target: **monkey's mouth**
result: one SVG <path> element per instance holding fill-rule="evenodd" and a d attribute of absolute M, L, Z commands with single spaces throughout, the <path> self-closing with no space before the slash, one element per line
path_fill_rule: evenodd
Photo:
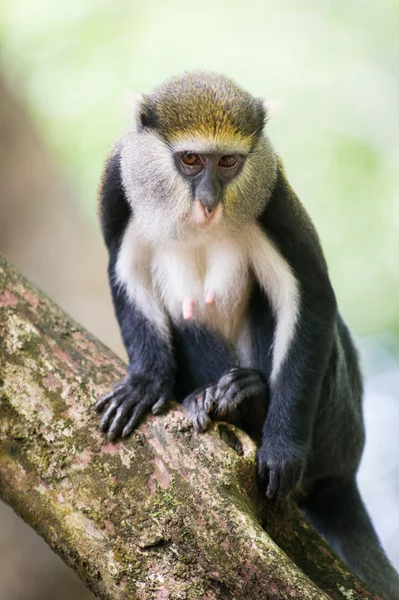
<path fill-rule="evenodd" d="M 206 209 L 202 205 L 199 201 L 195 201 L 192 209 L 190 213 L 189 218 L 190 223 L 195 229 L 200 230 L 205 230 L 209 228 L 214 227 L 220 220 L 222 216 L 223 210 L 222 204 L 220 202 L 215 209 L 211 211 Z"/>

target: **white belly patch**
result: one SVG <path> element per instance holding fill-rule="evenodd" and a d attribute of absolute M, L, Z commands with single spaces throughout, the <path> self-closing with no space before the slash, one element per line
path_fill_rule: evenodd
<path fill-rule="evenodd" d="M 179 323 L 184 317 L 183 312 L 194 322 L 203 323 L 219 333 L 236 348 L 239 361 L 244 366 L 250 366 L 250 338 L 248 328 L 247 309 L 254 275 L 269 298 L 276 320 L 276 325 L 273 346 L 273 363 L 271 379 L 275 379 L 284 360 L 294 333 L 299 307 L 299 285 L 289 265 L 257 224 L 250 224 L 232 236 L 222 239 L 207 237 L 200 241 L 192 242 L 174 241 L 152 246 L 139 236 L 133 221 L 127 229 L 121 247 L 116 267 L 116 276 L 120 284 L 125 285 L 129 297 L 158 328 L 161 334 L 168 336 L 168 317 Z M 191 308 L 186 308 L 189 301 Z"/>
<path fill-rule="evenodd" d="M 236 340 L 248 301 L 250 289 L 250 279 L 248 259 L 245 247 L 237 240 L 209 240 L 204 244 L 192 244 L 181 242 L 174 242 L 155 250 L 152 265 L 152 278 L 155 290 L 172 319 L 176 322 L 184 318 L 183 309 L 188 300 L 192 302 L 192 320 L 204 323 L 217 331 L 234 344 Z"/>

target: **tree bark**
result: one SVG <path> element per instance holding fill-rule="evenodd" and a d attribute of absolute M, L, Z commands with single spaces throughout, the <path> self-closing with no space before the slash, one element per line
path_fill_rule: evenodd
<path fill-rule="evenodd" d="M 149 417 L 128 440 L 111 445 L 100 432 L 93 406 L 96 398 L 108 391 L 125 374 L 125 367 L 119 359 L 75 323 L 1 259 L 0 268 L 0 494 L 52 547 L 98 597 L 105 600 L 140 599 L 237 599 L 343 599 L 378 598 L 353 576 L 305 521 L 293 502 L 277 508 L 258 494 L 254 474 L 255 445 L 247 436 L 232 426 L 216 422 L 207 434 L 195 434 L 177 404 L 166 416 Z"/>

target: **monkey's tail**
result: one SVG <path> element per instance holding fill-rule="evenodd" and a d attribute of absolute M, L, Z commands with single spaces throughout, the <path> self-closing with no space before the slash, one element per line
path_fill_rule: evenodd
<path fill-rule="evenodd" d="M 332 480 L 320 482 L 314 492 L 301 503 L 301 508 L 314 527 L 320 532 L 330 545 L 356 575 L 364 581 L 371 589 L 379 594 L 386 600 L 399 600 L 399 576 L 390 562 L 381 545 L 362 500 L 355 480 L 346 481 Z"/>

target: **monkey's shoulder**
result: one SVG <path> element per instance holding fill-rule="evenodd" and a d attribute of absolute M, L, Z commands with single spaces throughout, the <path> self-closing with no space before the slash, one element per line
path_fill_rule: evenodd
<path fill-rule="evenodd" d="M 132 216 L 132 210 L 126 198 L 122 182 L 120 149 L 118 144 L 109 155 L 102 176 L 98 193 L 98 213 L 105 242 L 108 248 L 120 243 L 129 222 Z"/>
<path fill-rule="evenodd" d="M 306 209 L 292 188 L 286 176 L 281 160 L 278 158 L 277 177 L 272 194 L 258 218 L 258 223 L 267 236 L 272 241 L 300 278 L 306 277 L 309 273 L 314 272 L 320 275 L 327 274 L 327 267 L 317 231 Z"/>

